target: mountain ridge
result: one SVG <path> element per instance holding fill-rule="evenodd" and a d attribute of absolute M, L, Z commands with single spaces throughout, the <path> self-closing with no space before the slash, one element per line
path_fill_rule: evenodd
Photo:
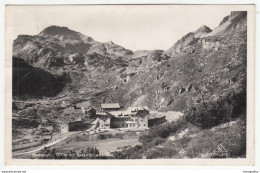
<path fill-rule="evenodd" d="M 232 33 L 237 31 L 242 32 L 246 30 L 246 20 L 247 12 L 245 11 L 232 11 L 229 16 L 224 17 L 220 23 L 216 28 L 212 30 L 208 27 L 204 25 L 203 25 L 195 31 L 189 33 L 184 36 L 179 40 L 171 47 L 167 50 L 164 52 L 168 55 L 174 55 L 186 50 L 185 49 L 193 53 L 194 47 L 192 47 L 192 44 L 196 43 L 198 39 L 205 37 L 224 35 L 228 33 Z"/>
<path fill-rule="evenodd" d="M 221 30 L 218 27 L 212 30 L 207 26 L 203 25 L 193 32 L 188 33 L 179 40 L 169 50 L 142 50 L 133 52 L 118 45 L 111 42 L 100 43 L 93 40 L 87 43 L 75 36 L 75 38 L 71 39 L 77 32 L 64 27 L 51 26 L 52 29 L 43 30 L 40 35 L 32 36 L 19 36 L 14 42 L 14 56 L 22 58 L 30 65 L 44 70 L 53 74 L 61 75 L 66 74 L 71 79 L 66 81 L 66 86 L 59 95 L 65 94 L 68 91 L 73 91 L 75 97 L 84 97 L 89 100 L 95 106 L 107 102 L 119 102 L 125 106 L 136 104 L 147 105 L 153 109 L 170 110 L 178 110 L 183 111 L 192 105 L 197 104 L 203 99 L 213 100 L 217 98 L 217 95 L 222 95 L 242 86 L 245 79 L 244 66 L 246 54 L 246 34 L 244 29 L 246 25 L 244 20 L 246 12 L 232 12 L 229 17 L 225 17 L 220 23 L 220 28 L 224 25 L 233 27 L 226 27 L 216 34 L 211 34 Z M 57 36 L 57 28 L 62 28 L 62 32 L 69 35 L 67 39 Z M 235 71 L 228 71 L 230 70 L 225 63 L 235 66 L 239 65 Z M 229 88 L 221 94 L 218 90 L 224 86 Z M 241 80 L 231 76 L 236 74 L 241 74 Z M 227 70 L 226 74 L 221 80 L 222 70 Z M 214 88 L 214 91 L 210 94 L 205 94 Z M 237 44 L 238 42 L 241 49 L 237 49 Z M 217 85 L 213 83 L 222 83 Z M 51 36 L 47 35 L 50 32 Z"/>

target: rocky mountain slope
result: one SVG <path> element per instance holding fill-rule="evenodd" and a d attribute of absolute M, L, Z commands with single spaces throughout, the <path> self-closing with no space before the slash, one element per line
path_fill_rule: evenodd
<path fill-rule="evenodd" d="M 101 43 L 94 40 L 92 38 L 71 30 L 65 27 L 51 26 L 41 31 L 38 35 L 32 36 L 25 35 L 21 35 L 14 41 L 13 48 L 13 55 L 17 57 L 21 58 L 31 65 L 43 68 L 44 69 L 54 67 L 63 67 L 67 65 L 81 64 L 82 65 L 88 62 L 84 61 L 90 56 L 97 54 L 103 57 L 110 59 L 118 59 L 122 58 L 127 59 L 133 52 L 113 43 L 114 42 Z"/>
<path fill-rule="evenodd" d="M 193 46 L 198 40 L 212 36 L 213 37 L 217 37 L 223 35 L 229 34 L 233 34 L 236 32 L 241 32 L 246 31 L 246 22 L 247 12 L 236 11 L 238 12 L 233 12 L 228 16 L 227 16 L 220 22 L 219 26 L 212 30 L 208 27 L 204 25 L 194 32 L 189 33 L 183 37 L 178 41 L 169 49 L 165 52 L 167 53 L 165 54 L 172 55 L 182 52 L 191 53 L 197 48 Z M 209 46 L 210 48 L 215 47 L 213 46 Z M 218 44 L 217 40 L 215 42 Z"/>
<path fill-rule="evenodd" d="M 121 105 L 126 107 L 130 105 L 146 105 L 153 109 L 158 109 L 162 111 L 185 111 L 187 108 L 197 104 L 204 100 L 209 101 L 216 100 L 225 95 L 231 92 L 240 92 L 246 88 L 246 59 L 247 49 L 246 12 L 232 12 L 229 16 L 225 17 L 221 22 L 218 27 L 213 30 L 206 26 L 202 26 L 195 31 L 187 34 L 166 51 L 160 50 L 155 50 L 151 51 L 145 50 L 133 52 L 111 42 L 102 43 L 96 41 L 92 38 L 71 30 L 65 27 L 51 26 L 45 29 L 38 34 L 33 36 L 25 35 L 18 36 L 13 45 L 13 56 L 22 59 L 32 67 L 40 69 L 53 75 L 66 76 L 61 89 L 50 99 L 54 100 L 61 97 L 68 103 L 75 104 L 85 101 L 96 107 L 105 102 L 120 102 Z M 32 90 L 40 90 L 40 93 L 45 92 L 41 87 L 37 86 Z M 25 94 L 34 95 L 36 94 L 23 91 L 18 94 Z M 31 82 L 36 83 L 34 78 L 32 77 Z M 14 96 L 18 93 L 14 91 Z"/>
<path fill-rule="evenodd" d="M 166 51 L 166 54 L 171 55 L 175 55 L 173 54 L 180 53 L 182 51 L 184 51 L 188 53 L 192 53 L 194 50 L 192 46 L 190 45 L 192 45 L 198 41 L 200 37 L 202 37 L 211 32 L 212 30 L 208 27 L 204 25 L 202 26 L 194 32 L 191 32 L 187 34 L 175 43 L 171 48 Z"/>

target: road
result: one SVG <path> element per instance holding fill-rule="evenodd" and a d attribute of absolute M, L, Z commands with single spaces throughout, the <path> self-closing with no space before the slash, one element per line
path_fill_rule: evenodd
<path fill-rule="evenodd" d="M 34 150 L 20 153 L 13 154 L 13 156 L 17 156 L 27 154 L 31 154 L 41 150 L 45 148 L 43 147 L 49 147 L 62 141 L 68 138 L 68 137 L 68 136 L 61 139 L 59 139 L 55 141 L 48 143 Z"/>
<path fill-rule="evenodd" d="M 68 138 L 68 137 L 77 133 L 80 133 L 78 132 L 70 132 L 66 134 L 61 134 L 57 136 L 56 136 L 52 138 L 56 140 L 52 141 L 51 142 L 44 145 L 36 149 L 29 151 L 18 153 L 14 153 L 11 155 L 15 156 L 18 156 L 27 154 L 31 154 L 41 150 L 45 148 L 43 147 L 49 147 L 54 145 Z M 66 137 L 61 138 L 61 135 L 64 136 Z"/>

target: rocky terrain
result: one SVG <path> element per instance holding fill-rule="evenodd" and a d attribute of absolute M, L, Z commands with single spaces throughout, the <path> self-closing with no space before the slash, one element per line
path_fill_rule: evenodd
<path fill-rule="evenodd" d="M 151 109 L 163 112 L 174 111 L 184 112 L 191 108 L 206 102 L 214 102 L 231 93 L 243 93 L 246 89 L 247 36 L 247 12 L 232 12 L 229 16 L 225 17 L 214 30 L 204 25 L 193 32 L 188 33 L 167 50 L 142 50 L 134 52 L 112 42 L 99 42 L 90 37 L 64 27 L 52 26 L 46 28 L 37 35 L 19 35 L 13 44 L 13 113 L 19 117 L 27 117 L 26 110 L 35 109 L 37 120 L 41 119 L 41 112 L 45 112 L 43 117 L 56 122 L 76 119 L 79 115 L 75 113 L 65 118 L 66 108 L 79 104 L 85 103 L 98 109 L 101 103 L 118 102 L 124 107 L 132 105 L 146 105 Z"/>

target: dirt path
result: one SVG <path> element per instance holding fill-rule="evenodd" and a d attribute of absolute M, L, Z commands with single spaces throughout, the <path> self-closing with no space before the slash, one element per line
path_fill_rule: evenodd
<path fill-rule="evenodd" d="M 49 147 L 58 143 L 68 138 L 68 137 L 68 136 L 61 139 L 59 139 L 55 141 L 51 142 L 40 147 L 31 151 L 24 152 L 20 153 L 13 154 L 13 156 L 17 156 L 27 154 L 32 154 L 33 153 L 41 150 L 45 148 L 43 147 Z"/>
<path fill-rule="evenodd" d="M 77 134 L 75 133 L 80 133 L 78 132 L 69 132 L 71 133 L 64 134 L 60 134 L 56 136 L 55 136 L 52 138 L 56 140 L 52 141 L 51 142 L 44 145 L 38 148 L 34 149 L 30 151 L 26 151 L 18 153 L 14 153 L 11 155 L 15 156 L 19 156 L 22 155 L 31 154 L 41 150 L 45 148 L 43 147 L 49 147 L 54 145 L 66 139 L 72 135 Z M 64 136 L 66 137 L 61 137 Z"/>

